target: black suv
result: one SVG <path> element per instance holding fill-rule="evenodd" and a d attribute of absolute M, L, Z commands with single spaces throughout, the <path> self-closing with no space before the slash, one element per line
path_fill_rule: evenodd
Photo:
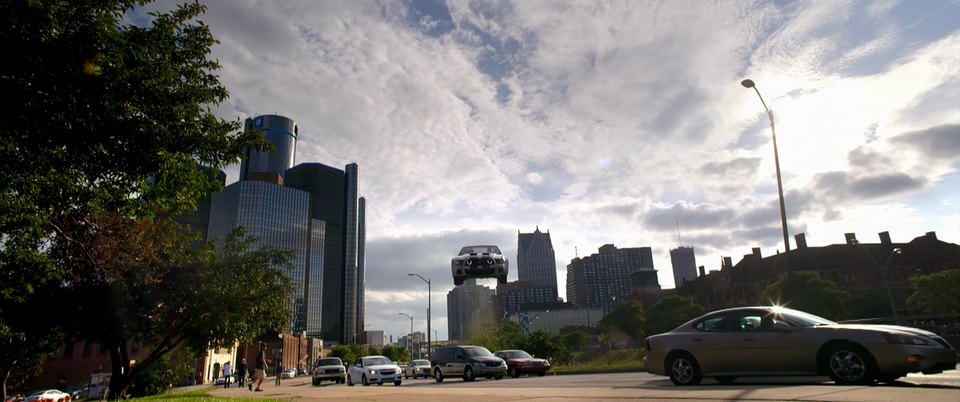
<path fill-rule="evenodd" d="M 442 382 L 446 376 L 462 376 L 464 381 L 472 381 L 479 377 L 501 379 L 507 373 L 507 366 L 504 360 L 494 355 L 487 349 L 481 346 L 468 346 L 449 346 L 441 347 L 435 350 L 430 360 L 433 377 L 438 382 Z"/>

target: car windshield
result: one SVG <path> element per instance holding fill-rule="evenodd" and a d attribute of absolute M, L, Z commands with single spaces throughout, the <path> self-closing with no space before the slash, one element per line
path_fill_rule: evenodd
<path fill-rule="evenodd" d="M 476 346 L 478 347 L 465 347 L 464 352 L 466 356 L 475 357 L 490 356 L 494 356 L 487 348 Z"/>
<path fill-rule="evenodd" d="M 821 325 L 836 325 L 837 323 L 815 315 L 796 310 L 779 307 L 775 307 L 773 310 L 774 313 L 785 318 L 800 327 L 813 327 Z"/>
<path fill-rule="evenodd" d="M 391 360 L 385 357 L 369 357 L 362 360 L 364 366 L 380 365 L 384 365 L 393 364 Z"/>
<path fill-rule="evenodd" d="M 319 366 L 340 365 L 342 365 L 342 361 L 338 358 L 325 358 L 319 360 L 316 365 Z"/>
<path fill-rule="evenodd" d="M 509 359 L 528 358 L 532 358 L 532 356 L 526 352 L 524 351 L 509 351 L 502 353 Z"/>
<path fill-rule="evenodd" d="M 500 254 L 500 249 L 496 246 L 469 246 L 461 249 L 460 254 L 462 255 L 466 254 L 483 253 L 487 253 Z"/>
<path fill-rule="evenodd" d="M 430 362 L 427 360 L 414 360 L 412 363 L 419 366 L 422 365 L 430 365 Z"/>

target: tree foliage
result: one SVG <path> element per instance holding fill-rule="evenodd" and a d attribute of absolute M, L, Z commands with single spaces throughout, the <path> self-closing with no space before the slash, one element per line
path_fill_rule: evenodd
<path fill-rule="evenodd" d="M 921 307 L 925 312 L 933 314 L 947 313 L 960 314 L 960 269 L 951 269 L 924 275 L 919 275 L 909 278 L 912 292 L 908 299 L 908 303 L 915 304 Z"/>
<path fill-rule="evenodd" d="M 556 364 L 564 364 L 570 361 L 570 354 L 566 348 L 560 337 L 554 336 L 543 330 L 539 330 L 528 334 L 521 347 L 517 347 L 535 356 L 548 359 Z"/>
<path fill-rule="evenodd" d="M 847 318 L 846 304 L 851 297 L 849 293 L 840 289 L 836 283 L 826 278 L 822 278 L 817 272 L 809 271 L 796 271 L 791 274 L 789 285 L 793 296 L 789 301 L 784 298 L 788 284 L 787 277 L 783 276 L 765 289 L 758 303 L 762 304 L 779 303 L 789 307 L 834 320 L 841 320 Z"/>
<path fill-rule="evenodd" d="M 218 63 L 206 57 L 215 41 L 207 26 L 196 20 L 205 7 L 197 3 L 188 3 L 166 13 L 151 14 L 145 26 L 126 25 L 123 14 L 147 2 L 138 0 L 50 1 L 0 1 L 0 13 L 6 18 L 0 29 L 6 52 L 17 56 L 0 64 L 0 92 L 13 101 L 0 110 L 4 124 L 0 129 L 0 184 L 0 345 L 18 352 L 0 352 L 0 374 L 5 382 L 11 372 L 21 375 L 34 372 L 64 339 L 59 324 L 66 318 L 59 308 L 34 309 L 75 304 L 77 294 L 105 293 L 93 303 L 119 303 L 115 310 L 151 314 L 122 304 L 133 295 L 143 300 L 156 297 L 128 284 L 150 282 L 152 271 L 139 271 L 144 266 L 160 270 L 172 268 L 171 262 L 137 261 L 128 267 L 106 259 L 115 255 L 131 257 L 139 254 L 92 243 L 92 238 L 109 243 L 114 229 L 124 245 L 123 236 L 147 230 L 149 218 L 169 216 L 194 208 L 196 200 L 218 187 L 209 172 L 237 162 L 245 145 L 260 149 L 268 147 L 259 132 L 236 132 L 241 123 L 216 118 L 210 109 L 225 100 L 228 94 L 215 75 Z M 155 339 L 159 333 L 133 334 L 142 328 L 107 326 L 129 318 L 111 310 L 109 319 L 98 319 L 83 333 L 92 334 L 100 330 L 112 338 L 111 355 L 115 361 L 123 357 L 117 347 L 132 335 Z M 44 315 L 43 326 L 22 321 L 23 312 Z M 82 314 L 95 311 L 92 305 L 79 306 Z M 158 249 L 155 258 L 170 257 Z"/>
<path fill-rule="evenodd" d="M 600 327 L 604 328 L 606 332 L 610 333 L 615 332 L 622 332 L 628 339 L 637 341 L 642 338 L 644 334 L 643 329 L 645 321 L 645 315 L 642 304 L 635 300 L 628 300 L 623 302 L 619 302 L 612 311 L 606 314 L 598 323 Z"/>
<path fill-rule="evenodd" d="M 366 351 L 358 344 L 354 343 L 349 345 L 336 345 L 332 347 L 329 356 L 335 357 L 339 357 L 346 365 L 350 365 L 359 357 L 366 355 Z"/>
<path fill-rule="evenodd" d="M 566 349 L 572 352 L 580 352 L 584 350 L 588 344 L 589 338 L 588 334 L 584 331 L 580 330 L 575 330 L 561 336 L 562 342 Z"/>
<path fill-rule="evenodd" d="M 647 309 L 644 327 L 647 336 L 667 332 L 686 322 L 703 314 L 704 308 L 696 304 L 692 298 L 682 296 L 672 295 L 666 297 Z"/>

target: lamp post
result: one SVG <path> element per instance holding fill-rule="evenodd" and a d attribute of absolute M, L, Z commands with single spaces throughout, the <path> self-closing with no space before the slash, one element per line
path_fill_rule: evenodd
<path fill-rule="evenodd" d="M 742 87 L 754 89 L 760 99 L 763 106 L 768 116 L 772 135 L 777 183 L 781 221 L 785 251 L 784 263 L 786 274 L 786 279 L 787 297 L 789 298 L 791 294 L 791 273 L 789 265 L 789 253 L 790 249 L 783 191 L 776 136 L 775 131 L 774 117 L 772 112 L 767 106 L 754 82 L 750 79 L 746 79 L 741 82 Z"/>
<path fill-rule="evenodd" d="M 585 312 L 586 312 L 587 319 L 587 323 L 586 327 L 589 328 L 591 327 L 590 316 L 590 311 L 584 307 L 580 306 L 576 303 L 571 301 L 570 303 L 577 308 Z"/>
<path fill-rule="evenodd" d="M 414 320 L 413 316 L 408 314 L 402 312 L 397 314 L 405 316 L 410 319 L 410 332 L 408 338 L 408 340 L 412 341 L 413 329 L 414 324 Z M 419 353 L 419 349 L 418 347 L 418 351 Z"/>
<path fill-rule="evenodd" d="M 431 356 L 431 298 L 431 281 L 418 274 L 412 273 L 408 273 L 408 276 L 416 276 L 428 284 L 428 298 L 427 321 L 427 335 L 428 339 L 427 352 L 427 357 Z"/>
<path fill-rule="evenodd" d="M 898 315 L 895 305 L 895 301 L 889 281 L 889 268 L 892 261 L 893 256 L 897 254 L 901 254 L 902 250 L 899 248 L 894 248 L 888 258 L 882 270 L 882 276 L 888 297 L 894 322 L 895 324 L 899 322 Z"/>

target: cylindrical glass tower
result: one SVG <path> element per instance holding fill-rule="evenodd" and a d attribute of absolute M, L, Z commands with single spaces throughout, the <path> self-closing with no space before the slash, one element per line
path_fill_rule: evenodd
<path fill-rule="evenodd" d="M 245 129 L 257 129 L 261 130 L 266 139 L 275 147 L 275 152 L 262 152 L 247 148 L 244 158 L 241 163 L 240 180 L 249 180 L 262 173 L 274 175 L 282 179 L 285 171 L 293 166 L 295 161 L 295 151 L 298 128 L 294 120 L 278 115 L 264 115 L 246 119 L 245 124 Z"/>

